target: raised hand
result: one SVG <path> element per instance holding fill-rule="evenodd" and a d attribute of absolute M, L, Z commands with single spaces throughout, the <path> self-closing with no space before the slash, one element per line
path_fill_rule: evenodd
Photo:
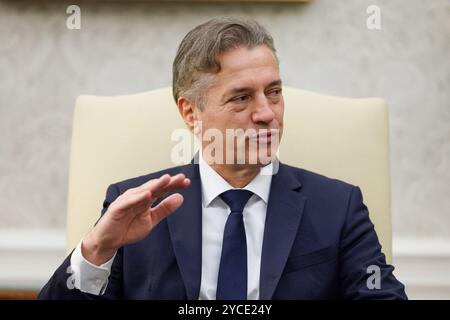
<path fill-rule="evenodd" d="M 180 193 L 175 193 L 167 197 L 156 206 L 152 208 L 152 204 L 161 196 L 176 189 L 189 187 L 190 181 L 183 174 L 179 174 L 172 176 L 166 174 L 157 179 L 151 180 L 135 188 L 129 189 L 121 195 L 113 202 L 109 206 L 107 211 L 92 230 L 86 235 L 82 242 L 82 254 L 88 261 L 96 265 L 100 265 L 111 259 L 119 248 L 125 245 L 134 243 L 139 241 L 146 237 L 159 222 L 180 207 L 183 202 L 183 197 Z"/>

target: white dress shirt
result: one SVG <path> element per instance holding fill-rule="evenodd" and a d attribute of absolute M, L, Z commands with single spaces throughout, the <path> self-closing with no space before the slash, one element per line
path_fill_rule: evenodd
<path fill-rule="evenodd" d="M 202 206 L 202 267 L 199 299 L 216 299 L 216 291 L 222 246 L 224 228 L 230 211 L 229 207 L 225 203 L 219 196 L 223 192 L 234 188 L 215 171 L 199 155 L 199 170 L 201 178 Z M 272 176 L 272 164 L 268 164 L 244 189 L 254 193 L 249 200 L 243 210 L 243 218 L 246 232 L 248 273 L 247 294 L 248 299 L 259 299 L 261 257 L 265 220 Z M 87 293 L 98 295 L 103 294 L 106 289 L 114 257 L 103 265 L 96 266 L 88 262 L 82 255 L 80 242 L 72 254 L 71 258 L 72 280 L 75 288 Z"/>

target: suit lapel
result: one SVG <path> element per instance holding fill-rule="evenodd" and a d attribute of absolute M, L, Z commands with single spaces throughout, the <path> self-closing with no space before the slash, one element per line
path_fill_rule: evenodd
<path fill-rule="evenodd" d="M 298 230 L 302 215 L 306 198 L 301 195 L 298 191 L 301 186 L 300 182 L 294 177 L 288 167 L 280 163 L 279 170 L 277 174 L 273 176 L 266 217 L 261 262 L 260 285 L 260 299 L 264 300 L 271 299 L 282 273 Z"/>
<path fill-rule="evenodd" d="M 170 236 L 181 275 L 185 285 L 188 299 L 198 299 L 200 289 L 201 273 L 202 239 L 202 224 L 201 191 L 200 175 L 198 169 L 198 164 L 191 164 L 185 166 L 186 169 L 181 172 L 191 179 L 191 185 L 180 192 L 184 198 L 184 203 L 180 208 L 167 218 Z"/>

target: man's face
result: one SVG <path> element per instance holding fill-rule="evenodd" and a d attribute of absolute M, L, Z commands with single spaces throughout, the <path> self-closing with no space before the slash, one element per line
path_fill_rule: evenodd
<path fill-rule="evenodd" d="M 223 138 L 223 163 L 228 163 L 226 155 L 232 155 L 235 163 L 240 163 L 237 159 L 238 153 L 245 151 L 245 163 L 255 163 L 252 159 L 257 158 L 257 164 L 267 164 L 267 160 L 262 160 L 260 156 L 266 152 L 267 158 L 273 158 L 277 147 L 282 134 L 284 106 L 277 60 L 271 50 L 265 44 L 250 49 L 243 47 L 226 51 L 219 56 L 221 71 L 217 74 L 214 83 L 207 92 L 205 108 L 201 111 L 197 107 L 194 112 L 196 121 L 201 121 L 201 129 L 205 140 L 205 134 L 211 129 L 221 133 Z M 245 146 L 236 139 L 227 136 L 227 128 L 229 132 L 247 131 Z M 206 141 L 202 141 L 203 152 L 204 156 L 212 149 L 206 150 L 208 143 L 211 148 L 211 141 Z M 252 133 L 263 133 L 269 131 L 269 135 L 260 135 L 255 137 Z M 257 144 L 258 148 L 254 148 Z"/>

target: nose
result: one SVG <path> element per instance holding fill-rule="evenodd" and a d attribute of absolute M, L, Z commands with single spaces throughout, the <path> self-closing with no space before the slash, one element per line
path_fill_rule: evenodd
<path fill-rule="evenodd" d="M 263 94 L 261 98 L 260 96 L 255 102 L 256 102 L 256 109 L 257 110 L 252 113 L 252 119 L 254 123 L 259 124 L 267 125 L 268 124 L 275 118 L 275 114 L 271 107 L 270 101 L 269 101 L 267 97 Z"/>

